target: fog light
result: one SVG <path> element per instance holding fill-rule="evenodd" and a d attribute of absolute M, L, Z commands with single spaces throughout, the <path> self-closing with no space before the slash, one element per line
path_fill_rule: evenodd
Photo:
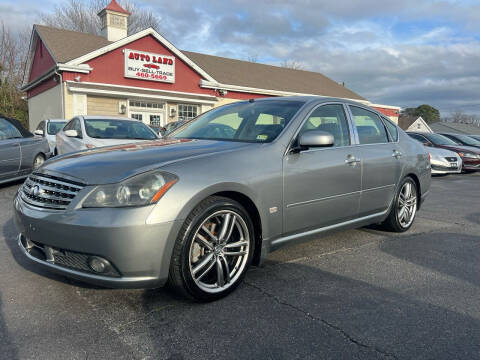
<path fill-rule="evenodd" d="M 88 260 L 88 264 L 89 266 L 94 272 L 101 273 L 105 272 L 107 270 L 109 266 L 109 262 L 107 260 L 97 257 L 90 257 Z"/>

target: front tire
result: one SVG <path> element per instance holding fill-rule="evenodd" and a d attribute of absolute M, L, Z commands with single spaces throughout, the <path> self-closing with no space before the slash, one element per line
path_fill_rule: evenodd
<path fill-rule="evenodd" d="M 252 222 L 248 214 L 241 204 L 229 198 L 215 196 L 206 199 L 197 206 L 187 218 L 179 233 L 174 247 L 170 266 L 169 285 L 185 296 L 201 301 L 213 301 L 228 295 L 241 283 L 250 264 L 253 255 L 254 233 Z"/>
<path fill-rule="evenodd" d="M 417 209 L 418 193 L 417 187 L 415 181 L 410 177 L 406 177 L 400 184 L 394 199 L 389 215 L 386 220 L 382 223 L 382 227 L 386 230 L 399 233 L 407 231 L 412 225 L 415 219 Z"/>

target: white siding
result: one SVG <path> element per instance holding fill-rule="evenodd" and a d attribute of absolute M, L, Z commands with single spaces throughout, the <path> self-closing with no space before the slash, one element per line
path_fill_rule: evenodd
<path fill-rule="evenodd" d="M 40 122 L 40 121 L 51 118 L 55 118 L 57 119 L 62 118 L 62 108 L 61 85 L 56 86 L 28 99 L 29 121 L 29 130 L 34 131 Z"/>

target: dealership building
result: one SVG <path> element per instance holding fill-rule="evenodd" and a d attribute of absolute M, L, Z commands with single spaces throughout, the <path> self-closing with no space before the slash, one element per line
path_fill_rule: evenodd
<path fill-rule="evenodd" d="M 129 13 L 112 0 L 110 4 L 98 14 L 102 25 L 101 36 L 64 30 L 35 24 L 31 35 L 29 55 L 22 88 L 27 94 L 30 130 L 35 129 L 41 120 L 55 118 L 69 119 L 77 115 L 93 115 L 126 116 L 157 126 L 181 119 L 189 119 L 214 107 L 235 101 L 274 96 L 311 95 L 351 99 L 373 107 L 397 122 L 400 107 L 374 104 L 340 84 L 319 73 L 273 66 L 180 50 L 151 27 L 127 37 L 127 29 Z"/>

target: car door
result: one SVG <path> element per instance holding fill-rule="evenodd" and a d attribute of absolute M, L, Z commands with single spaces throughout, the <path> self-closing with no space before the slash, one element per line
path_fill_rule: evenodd
<path fill-rule="evenodd" d="M 352 145 L 351 127 L 343 104 L 337 103 L 320 105 L 307 116 L 294 140 L 292 150 L 297 146 L 299 137 L 305 132 L 311 130 L 320 130 L 328 132 L 333 135 L 335 141 L 333 147 L 323 148 L 311 148 L 298 151 L 290 150 L 283 159 L 284 187 L 284 234 L 319 228 L 350 220 L 357 216 L 361 186 L 361 167 L 358 157 L 358 151 L 356 146 Z"/>
<path fill-rule="evenodd" d="M 398 136 L 396 142 L 390 139 L 385 125 L 378 115 L 374 112 L 359 106 L 348 105 L 349 107 L 355 128 L 363 170 L 362 175 L 362 191 L 360 199 L 360 204 L 359 217 L 362 217 L 382 212 L 387 210 L 395 194 L 396 186 L 402 171 L 402 158 L 403 154 L 398 141 Z"/>
<path fill-rule="evenodd" d="M 19 170 L 21 159 L 21 155 L 19 142 L 23 137 L 16 127 L 12 125 L 9 121 L 3 118 L 0 118 L 0 180 L 3 180 L 15 177 Z"/>

